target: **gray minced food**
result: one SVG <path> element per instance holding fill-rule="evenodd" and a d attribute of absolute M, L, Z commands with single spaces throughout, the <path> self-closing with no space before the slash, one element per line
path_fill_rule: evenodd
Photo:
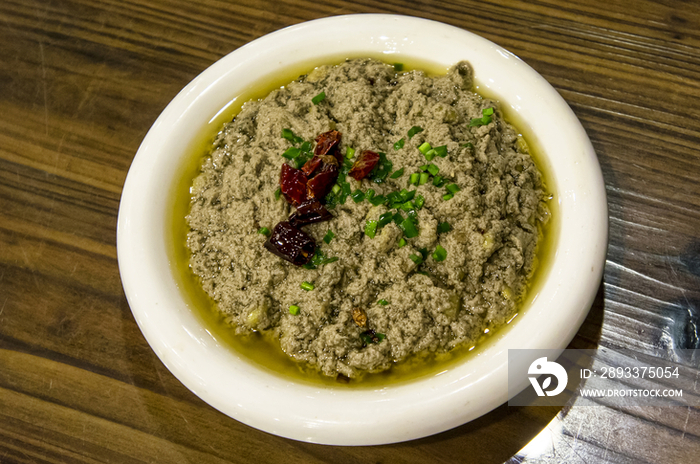
<path fill-rule="evenodd" d="M 326 375 L 355 378 L 366 372 L 379 372 L 416 353 L 444 352 L 462 344 L 474 344 L 486 332 L 504 324 L 515 314 L 536 266 L 536 248 L 548 211 L 541 176 L 516 130 L 504 120 L 496 102 L 473 93 L 473 71 L 467 62 L 458 63 L 444 76 L 430 78 L 420 71 L 396 72 L 393 66 L 372 59 L 358 59 L 335 66 L 322 66 L 259 101 L 248 101 L 234 120 L 223 127 L 191 188 L 188 242 L 191 268 L 238 334 L 260 331 L 278 339 L 284 353 L 296 361 L 307 363 Z M 402 231 L 393 221 L 379 230 L 373 239 L 364 233 L 366 223 L 388 210 L 387 206 L 372 206 L 367 200 L 357 203 L 350 197 L 330 211 L 335 219 L 303 227 L 327 257 L 339 257 L 337 261 L 309 270 L 285 261 L 263 248 L 267 237 L 258 231 L 262 226 L 271 229 L 295 210 L 277 192 L 284 153 L 292 144 L 280 134 L 287 128 L 308 142 L 332 128 L 342 133 L 341 152 L 348 148 L 384 152 L 393 165 L 392 172 L 404 168 L 404 175 L 378 184 L 367 178 L 358 182 L 348 176 L 352 191 L 374 189 L 377 195 L 414 187 L 426 201 L 417 214 L 419 235 L 400 247 Z M 428 162 L 417 147 L 426 141 L 433 147 L 445 145 L 449 155 L 431 160 L 448 181 L 461 189 L 447 201 L 445 187 L 435 187 L 431 180 L 420 186 L 409 185 L 410 175 Z M 491 123 L 479 126 L 469 125 L 488 108 L 495 108 Z M 368 342 L 360 336 L 368 327 L 386 337 L 377 343 Z M 363 329 L 353 319 L 353 309 L 364 309 L 369 322 Z M 432 255 L 438 244 L 446 250 L 446 259 L 437 263 Z M 407 133 L 414 125 L 425 129 L 409 139 Z M 449 222 L 451 231 L 438 233 L 438 224 Z M 322 239 L 330 229 L 336 235 L 328 245 Z M 326 99 L 315 105 L 311 99 L 324 91 Z M 302 281 L 314 284 L 312 292 L 301 288 Z M 397 151 L 393 144 L 403 138 L 406 144 Z M 411 257 L 422 256 L 426 258 L 419 267 Z M 295 316 L 288 311 L 292 304 L 301 308 Z"/>

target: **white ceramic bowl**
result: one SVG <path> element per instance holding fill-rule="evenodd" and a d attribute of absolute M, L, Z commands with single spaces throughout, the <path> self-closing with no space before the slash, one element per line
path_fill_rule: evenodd
<path fill-rule="evenodd" d="M 117 246 L 120 270 L 125 292 L 138 325 L 160 359 L 181 382 L 210 405 L 241 422 L 270 433 L 304 441 L 340 445 L 381 444 L 418 438 L 459 426 L 484 414 L 507 401 L 507 349 L 512 348 L 564 348 L 575 334 L 590 308 L 602 275 L 607 242 L 607 206 L 601 172 L 593 148 L 577 118 L 556 91 L 530 67 L 508 51 L 487 40 L 459 28 L 423 19 L 390 15 L 353 15 L 327 18 L 296 25 L 259 38 L 220 59 L 185 87 L 160 115 L 139 148 L 125 182 L 119 212 Z M 401 61 L 402 57 L 431 61 L 447 67 L 461 60 L 470 60 L 481 88 L 498 97 L 525 125 L 524 130 L 535 137 L 548 162 L 556 184 L 555 200 L 559 203 L 560 234 L 548 277 L 531 306 L 512 325 L 507 332 L 466 361 L 439 375 L 377 389 L 312 386 L 271 374 L 246 361 L 217 342 L 187 305 L 170 270 L 166 237 L 166 212 L 178 168 L 191 153 L 187 152 L 209 120 L 237 94 L 278 70 L 345 55 L 355 56 L 385 54 L 388 62 Z"/>

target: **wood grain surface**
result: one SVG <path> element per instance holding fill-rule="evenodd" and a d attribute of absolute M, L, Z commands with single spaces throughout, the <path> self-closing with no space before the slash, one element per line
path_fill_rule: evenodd
<path fill-rule="evenodd" d="M 365 12 L 401 13 L 438 20 L 475 32 L 511 50 L 542 74 L 569 103 L 591 137 L 605 176 L 610 212 L 610 240 L 604 280 L 590 314 L 571 346 L 579 347 L 626 347 L 671 358 L 678 350 L 699 348 L 700 311 L 700 2 L 614 0 L 581 2 L 531 1 L 406 1 L 206 0 L 195 2 L 180 0 L 3 0 L 0 9 L 0 463 L 118 462 L 209 463 L 235 462 L 334 463 L 465 463 L 536 462 L 693 463 L 700 452 L 700 413 L 694 408 L 627 409 L 606 407 L 518 408 L 503 406 L 473 422 L 438 435 L 406 443 L 374 447 L 331 447 L 295 442 L 249 428 L 209 407 L 180 384 L 159 361 L 138 329 L 122 291 L 115 248 L 117 210 L 123 182 L 138 145 L 158 115 L 183 86 L 220 57 L 254 39 L 283 27 L 323 16 Z"/>

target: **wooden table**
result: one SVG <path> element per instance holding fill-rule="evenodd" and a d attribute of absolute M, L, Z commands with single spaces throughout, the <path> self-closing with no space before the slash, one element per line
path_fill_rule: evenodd
<path fill-rule="evenodd" d="M 604 280 L 595 304 L 572 347 L 626 347 L 649 353 L 699 347 L 700 311 L 700 4 L 693 2 L 612 0 L 583 2 L 527 1 L 364 1 L 240 0 L 235 2 L 166 0 L 84 0 L 36 1 L 6 0 L 0 4 L 0 411 L 0 463 L 69 462 L 256 462 L 313 463 L 388 462 L 487 463 L 509 462 L 630 463 L 697 463 L 700 449 L 700 414 L 693 408 L 625 410 L 605 407 L 511 408 L 504 405 L 476 421 L 432 437 L 390 446 L 342 448 L 299 443 L 254 430 L 210 408 L 179 383 L 160 362 L 138 330 L 122 291 L 115 250 L 117 209 L 126 173 L 142 138 L 163 108 L 187 82 L 223 55 L 262 35 L 305 20 L 346 13 L 381 12 L 420 16 L 463 27 L 508 48 L 540 72 L 566 99 L 587 129 L 604 171 L 610 211 L 610 243 Z"/>

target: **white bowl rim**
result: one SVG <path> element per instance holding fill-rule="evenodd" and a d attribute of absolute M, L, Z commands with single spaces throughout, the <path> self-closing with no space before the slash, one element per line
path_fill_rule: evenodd
<path fill-rule="evenodd" d="M 281 436 L 309 442 L 342 445 L 366 445 L 392 443 L 427 436 L 461 425 L 494 409 L 507 400 L 507 350 L 513 348 L 565 348 L 583 322 L 595 296 L 602 275 L 607 244 L 607 206 L 602 175 L 593 147 L 575 115 L 554 88 L 519 58 L 490 41 L 462 29 L 426 19 L 398 15 L 366 14 L 330 17 L 302 23 L 263 36 L 221 58 L 186 86 L 163 111 L 144 139 L 129 170 L 120 204 L 117 231 L 118 259 L 123 286 L 134 316 L 146 339 L 167 368 L 189 389 L 215 408 L 248 425 Z M 355 390 L 302 384 L 264 372 L 219 345 L 193 314 L 181 296 L 169 267 L 165 234 L 167 197 L 184 150 L 202 131 L 198 128 L 229 101 L 232 87 L 248 85 L 274 68 L 345 53 L 389 54 L 450 65 L 464 58 L 473 64 L 478 81 L 524 120 L 548 159 L 557 187 L 561 229 L 549 276 L 534 301 L 505 336 L 488 345 L 476 357 L 437 376 L 384 388 Z"/>

